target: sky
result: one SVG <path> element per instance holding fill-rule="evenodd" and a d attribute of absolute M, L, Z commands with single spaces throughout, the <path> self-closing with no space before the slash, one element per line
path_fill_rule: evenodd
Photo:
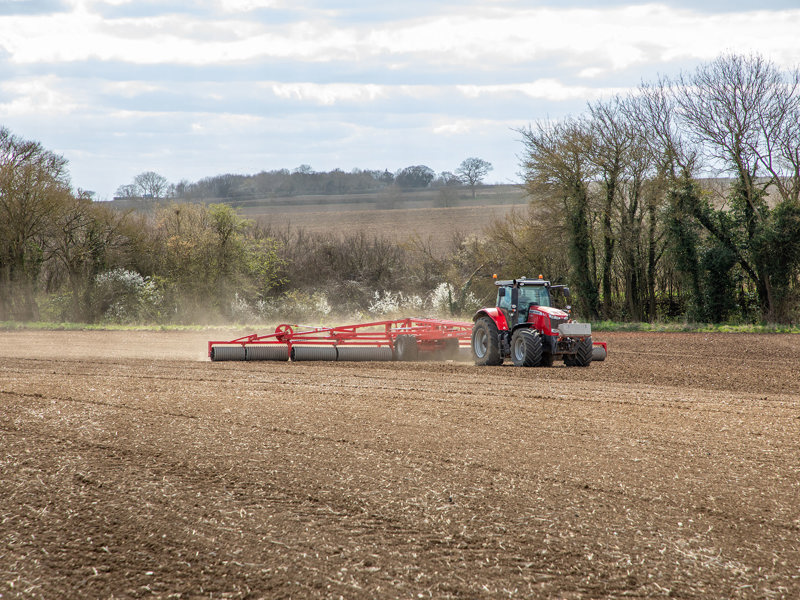
<path fill-rule="evenodd" d="M 73 187 L 95 192 L 98 200 L 112 199 L 117 188 L 144 171 L 155 171 L 175 183 L 227 173 L 248 174 L 307 165 L 318 171 L 363 169 L 398 170 L 411 165 L 426 165 L 438 172 L 455 170 L 466 157 L 479 157 L 493 164 L 487 183 L 518 183 L 522 145 L 517 130 L 537 121 L 581 114 L 589 103 L 637 88 L 640 83 L 690 70 L 725 53 L 759 53 L 786 70 L 800 65 L 800 4 L 795 0 L 748 2 L 737 0 L 675 0 L 657 3 L 635 3 L 613 0 L 409 0 L 383 3 L 375 0 L 137 0 L 0 0 L 0 124 L 19 137 L 35 140 L 68 159 Z"/>

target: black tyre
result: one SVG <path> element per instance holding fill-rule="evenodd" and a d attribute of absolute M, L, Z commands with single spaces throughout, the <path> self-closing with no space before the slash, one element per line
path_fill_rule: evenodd
<path fill-rule="evenodd" d="M 519 329 L 512 335 L 511 348 L 511 356 L 515 366 L 526 367 L 531 367 L 540 366 L 542 359 L 543 351 L 541 338 L 537 332 L 530 329 Z"/>
<path fill-rule="evenodd" d="M 395 359 L 399 361 L 416 361 L 418 358 L 418 348 L 416 338 L 412 335 L 399 335 L 395 341 Z"/>
<path fill-rule="evenodd" d="M 573 355 L 566 355 L 564 358 L 565 365 L 568 366 L 587 367 L 591 364 L 593 356 L 593 346 L 591 336 L 579 341 L 577 345 L 577 352 Z"/>
<path fill-rule="evenodd" d="M 489 317 L 482 317 L 476 321 L 473 327 L 471 343 L 473 358 L 476 365 L 483 366 L 496 366 L 502 364 L 503 360 L 500 353 L 499 334 L 495 324 Z"/>
<path fill-rule="evenodd" d="M 576 354 L 576 366 L 583 367 L 587 367 L 591 364 L 593 356 L 593 346 L 591 337 L 588 337 L 578 343 L 578 350 Z"/>
<path fill-rule="evenodd" d="M 552 353 L 548 352 L 543 352 L 541 361 L 539 366 L 544 367 L 552 367 L 554 360 Z"/>

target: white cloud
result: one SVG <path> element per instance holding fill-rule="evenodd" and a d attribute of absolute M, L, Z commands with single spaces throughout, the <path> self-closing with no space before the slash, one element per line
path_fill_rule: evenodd
<path fill-rule="evenodd" d="M 432 129 L 433 133 L 440 135 L 463 135 L 468 133 L 473 130 L 473 121 L 463 120 L 448 121 L 435 125 Z"/>
<path fill-rule="evenodd" d="M 437 102 L 447 98 L 459 98 L 473 99 L 519 96 L 552 101 L 600 99 L 627 92 L 631 88 L 601 87 L 592 87 L 584 85 L 567 85 L 553 78 L 545 78 L 530 82 L 494 85 L 390 85 L 347 83 L 336 83 L 322 84 L 310 82 L 285 83 L 281 82 L 262 82 L 258 86 L 271 92 L 277 97 L 285 100 L 324 106 L 345 105 L 360 105 L 377 101 L 402 101 L 406 99 Z"/>
<path fill-rule="evenodd" d="M 15 63 L 60 63 L 95 58 L 140 64 L 182 64 L 205 65 L 269 59 L 323 62 L 380 58 L 396 65 L 414 66 L 423 57 L 428 66 L 438 64 L 485 70 L 544 59 L 563 65 L 574 65 L 583 75 L 596 77 L 605 72 L 678 57 L 708 58 L 735 40 L 738 49 L 768 50 L 781 63 L 800 60 L 800 47 L 794 42 L 800 23 L 800 9 L 777 14 L 763 11 L 711 15 L 654 4 L 596 9 L 504 8 L 477 7 L 474 11 L 401 21 L 342 25 L 323 18 L 280 25 L 248 19 L 251 9 L 275 7 L 270 0 L 219 0 L 226 18 L 187 14 L 106 20 L 89 5 L 79 1 L 71 12 L 34 16 L 0 16 L 0 45 Z M 768 31 L 770 35 L 753 35 L 754 31 Z"/>
<path fill-rule="evenodd" d="M 625 89 L 608 87 L 570 86 L 551 78 L 547 78 L 528 83 L 521 83 L 498 85 L 465 85 L 457 86 L 458 90 L 467 97 L 474 98 L 482 96 L 517 94 L 522 94 L 531 98 L 544 99 L 555 101 L 582 99 L 586 100 L 607 97 L 625 92 Z"/>
<path fill-rule="evenodd" d="M 268 85 L 274 94 L 280 98 L 314 102 L 318 104 L 329 106 L 341 101 L 362 103 L 372 101 L 378 98 L 386 96 L 388 86 L 382 86 L 371 84 L 339 84 L 291 83 L 273 83 Z"/>
<path fill-rule="evenodd" d="M 100 86 L 100 90 L 105 93 L 125 98 L 134 98 L 145 94 L 164 90 L 164 86 L 145 81 L 135 80 L 131 81 L 123 81 L 101 82 Z"/>
<path fill-rule="evenodd" d="M 194 119 L 190 126 L 191 131 L 196 134 L 217 135 L 221 132 L 226 132 L 226 135 L 250 135 L 264 128 L 266 120 L 260 117 L 253 115 L 224 113 L 220 114 L 208 113 L 202 114 L 194 115 Z"/>
<path fill-rule="evenodd" d="M 445 118 L 438 118 L 432 128 L 432 132 L 437 135 L 454 136 L 462 136 L 472 134 L 479 130 L 488 127 L 493 127 L 497 125 L 497 122 L 484 119 L 465 119 L 449 120 Z"/>
<path fill-rule="evenodd" d="M 492 9 L 473 14 L 444 15 L 435 19 L 394 24 L 390 27 L 376 29 L 368 34 L 366 44 L 375 54 L 421 56 L 432 62 L 469 66 L 478 71 L 546 59 L 554 64 L 578 67 L 581 75 L 593 77 L 637 65 L 678 58 L 710 58 L 734 40 L 740 49 L 776 48 L 771 39 L 782 40 L 776 60 L 787 65 L 800 58 L 800 47 L 787 43 L 800 27 L 800 11 L 733 13 L 714 15 L 670 8 L 664 5 L 652 4 L 627 7 L 588 9 Z M 752 31 L 770 31 L 770 36 L 754 36 Z"/>
<path fill-rule="evenodd" d="M 253 10 L 271 8 L 279 8 L 287 5 L 287 3 L 276 0 L 219 0 L 218 3 L 221 9 L 226 12 L 235 13 L 253 11 Z"/>
<path fill-rule="evenodd" d="M 82 103 L 73 92 L 61 88 L 59 79 L 55 76 L 35 77 L 14 80 L 0 83 L 0 89 L 3 95 L 10 97 L 8 101 L 0 104 L 0 112 L 7 117 L 21 117 L 41 115 L 68 115 L 83 107 Z"/>

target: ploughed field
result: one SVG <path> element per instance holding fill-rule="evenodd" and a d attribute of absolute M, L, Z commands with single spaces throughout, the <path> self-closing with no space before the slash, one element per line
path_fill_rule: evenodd
<path fill-rule="evenodd" d="M 800 337 L 787 335 L 597 334 L 610 345 L 608 361 L 585 368 L 482 368 L 462 363 L 211 363 L 204 358 L 207 334 L 117 332 L 2 332 L 0 340 L 0 596 L 6 598 L 449 598 L 539 597 L 544 598 L 800 598 Z"/>
<path fill-rule="evenodd" d="M 265 212 L 258 210 L 244 210 L 243 213 L 251 217 L 262 217 L 279 231 L 289 227 L 296 227 L 312 233 L 350 232 L 357 231 L 365 233 L 368 238 L 376 237 L 388 239 L 400 244 L 406 244 L 416 240 L 436 251 L 445 252 L 453 248 L 454 239 L 462 242 L 467 236 L 481 233 L 486 226 L 496 220 L 501 220 L 514 211 L 522 211 L 526 209 L 525 205 L 513 204 L 501 205 L 441 207 L 398 208 L 386 210 L 346 208 L 336 205 L 329 207 L 305 207 L 301 210 L 282 207 Z"/>

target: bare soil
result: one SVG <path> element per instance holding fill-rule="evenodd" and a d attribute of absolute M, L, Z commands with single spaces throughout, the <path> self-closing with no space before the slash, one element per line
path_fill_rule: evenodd
<path fill-rule="evenodd" d="M 244 216 L 264 221 L 279 230 L 286 228 L 298 228 L 312 233 L 327 234 L 339 232 L 349 233 L 360 231 L 371 237 L 381 237 L 403 244 L 413 240 L 420 240 L 435 251 L 443 252 L 452 249 L 453 240 L 463 241 L 465 237 L 472 235 L 482 236 L 487 225 L 496 220 L 502 220 L 513 211 L 527 211 L 528 199 L 523 189 L 515 185 L 479 186 L 475 199 L 471 197 L 468 190 L 463 188 L 409 192 L 390 191 L 370 194 L 331 196 L 306 196 L 247 202 L 235 205 Z"/>
<path fill-rule="evenodd" d="M 481 368 L 461 363 L 210 363 L 205 357 L 205 333 L 1 332 L 0 337 L 0 597 L 5 598 L 664 598 L 799 598 L 800 587 L 800 335 L 598 334 L 609 343 L 609 360 L 584 368 Z"/>

